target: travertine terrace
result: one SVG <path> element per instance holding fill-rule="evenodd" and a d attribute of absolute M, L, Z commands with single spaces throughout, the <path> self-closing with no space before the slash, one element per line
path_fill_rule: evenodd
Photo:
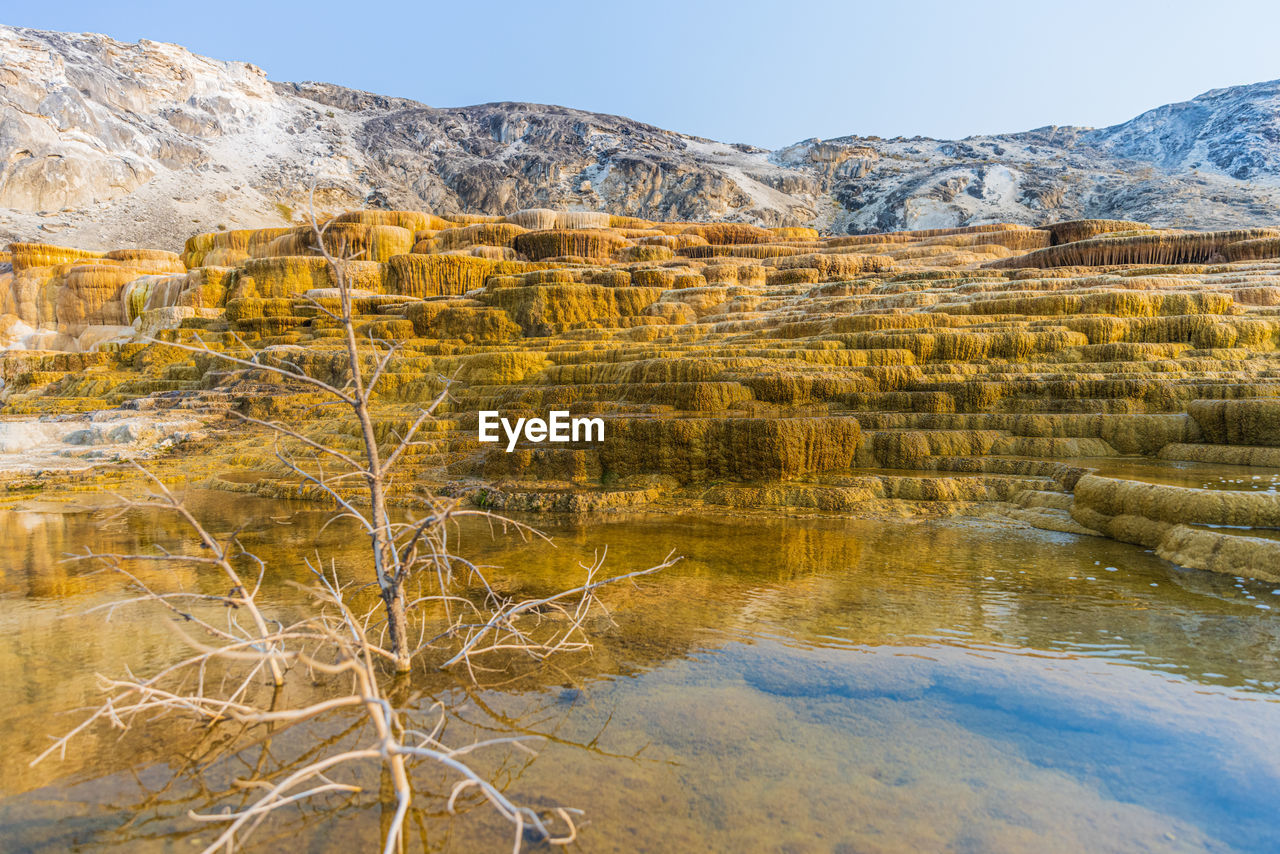
<path fill-rule="evenodd" d="M 390 438 L 450 381 L 449 402 L 395 490 L 405 504 L 422 488 L 463 493 L 482 506 L 577 512 L 623 508 L 703 506 L 858 514 L 1002 513 L 1022 524 L 1137 543 L 1183 565 L 1280 581 L 1280 493 L 1172 485 L 1158 461 L 1280 468 L 1280 230 L 1166 231 L 1133 222 L 1090 220 L 1031 227 L 1003 224 L 825 238 L 813 229 L 728 223 L 654 222 L 593 212 L 532 209 L 501 217 L 371 209 L 336 214 L 326 233 L 331 249 L 356 255 L 347 265 L 363 336 L 400 347 L 379 382 L 381 426 Z M 204 355 L 145 340 L 196 342 L 247 357 L 250 347 L 340 381 L 337 328 L 321 309 L 336 305 L 334 283 L 308 226 L 196 234 L 181 254 L 133 249 L 96 253 L 35 244 L 12 244 L 0 277 L 5 413 L 54 415 L 116 407 L 200 410 L 211 426 L 209 438 L 175 453 L 196 460 L 217 487 L 281 496 L 309 494 L 276 463 L 260 432 L 226 415 L 228 408 L 259 418 L 286 418 L 332 440 L 356 442 L 311 393 Z M 552 408 L 599 416 L 608 424 L 603 444 L 504 447 L 477 442 L 477 412 L 543 417 Z M 1108 474 L 1109 464 L 1150 459 L 1150 476 Z"/>

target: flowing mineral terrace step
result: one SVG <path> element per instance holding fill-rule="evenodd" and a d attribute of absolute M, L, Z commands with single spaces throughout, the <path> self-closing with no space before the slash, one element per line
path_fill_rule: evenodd
<path fill-rule="evenodd" d="M 1071 513 L 1076 522 L 1117 539 L 1155 549 L 1158 555 L 1185 566 L 1239 575 L 1238 568 L 1247 566 L 1249 576 L 1280 583 L 1280 540 L 1250 535 L 1255 532 L 1280 530 L 1280 492 L 1192 488 L 1090 475 L 1083 476 L 1076 485 Z"/>
<path fill-rule="evenodd" d="M 1174 232 L 1128 222 L 1086 221 L 1039 229 L 997 224 L 922 232 L 822 237 L 811 229 L 653 222 L 600 213 L 535 210 L 485 217 L 406 211 L 354 211 L 335 217 L 328 234 L 362 256 L 346 266 L 358 334 L 399 346 L 378 386 L 377 429 L 389 441 L 449 382 L 449 398 L 391 489 L 396 499 L 413 504 L 427 488 L 468 496 L 485 506 L 575 512 L 641 506 L 785 507 L 839 513 L 997 512 L 1036 527 L 1133 541 L 1187 565 L 1262 577 L 1276 564 L 1266 529 L 1271 498 L 1243 477 L 1280 475 L 1280 231 Z M 0 281 L 0 300 L 31 348 L 0 357 L 5 412 L 38 415 L 121 405 L 284 419 L 343 449 L 359 450 L 359 437 L 311 390 L 285 386 L 269 375 L 143 340 L 201 342 L 213 351 L 285 360 L 336 384 L 344 382 L 336 284 L 305 227 L 196 234 L 181 256 L 150 250 L 92 253 L 15 243 Z M 277 495 L 304 495 L 255 431 L 227 417 L 217 444 L 203 446 L 224 487 Z M 477 441 L 478 412 L 492 409 L 512 418 L 546 417 L 553 408 L 605 420 L 605 441 L 553 445 L 519 441 L 513 451 Z M 1192 465 L 1236 466 L 1243 475 L 1201 483 L 1182 479 Z M 1117 491 L 1157 509 L 1138 511 L 1103 497 Z M 1204 507 L 1254 507 L 1240 518 Z"/>

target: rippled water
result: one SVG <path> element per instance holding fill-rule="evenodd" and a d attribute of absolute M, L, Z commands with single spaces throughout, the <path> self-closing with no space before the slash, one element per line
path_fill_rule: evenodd
<path fill-rule="evenodd" d="M 1274 796 L 1280 789 L 1280 589 L 1183 570 L 1130 545 L 982 522 L 859 521 L 682 515 L 616 518 L 548 526 L 559 548 L 521 545 L 467 530 L 462 550 L 503 567 L 502 584 L 532 592 L 565 583 L 602 546 L 615 572 L 651 565 L 675 547 L 686 559 L 669 571 L 608 595 L 616 625 L 597 625 L 595 655 L 563 660 L 536 678 L 478 688 L 436 678 L 421 680 L 419 704 L 447 698 L 459 709 L 452 737 L 510 729 L 547 736 L 535 760 L 513 752 L 490 756 L 486 767 L 515 799 L 580 806 L 589 816 L 578 851 L 1002 852 L 1280 851 Z M 106 512 L 50 502 L 0 512 L 0 836 L 3 851 L 190 851 L 207 832 L 184 817 L 248 764 L 302 750 L 303 744 L 265 742 L 205 768 L 204 787 L 172 778 L 176 748 L 197 757 L 209 742 L 172 729 L 122 743 L 100 732 L 63 762 L 27 770 L 26 761 L 76 717 L 60 714 L 94 699 L 93 672 L 154 667 L 179 653 L 178 642 L 160 623 L 136 611 L 67 617 L 120 595 L 120 582 L 58 562 L 60 554 L 90 544 L 100 550 L 178 543 L 181 534 L 165 519 L 144 513 L 108 520 Z M 224 531 L 249 517 L 261 520 L 253 536 L 274 567 L 269 599 L 286 605 L 299 594 L 285 582 L 306 577 L 289 554 L 313 547 L 352 560 L 350 537 L 333 528 L 319 534 L 325 515 L 296 505 L 200 493 L 194 503 Z M 302 810 L 260 836 L 258 850 L 368 851 L 384 811 L 330 804 L 331 810 Z M 510 843 L 504 826 L 482 809 L 454 818 L 416 815 L 409 848 L 452 851 L 499 850 Z M 336 742 L 351 736 L 339 716 L 316 723 L 310 734 Z"/>

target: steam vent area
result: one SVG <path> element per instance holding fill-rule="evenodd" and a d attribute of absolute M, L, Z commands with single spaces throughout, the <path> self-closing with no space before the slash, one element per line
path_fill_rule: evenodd
<path fill-rule="evenodd" d="M 1280 230 L 1171 231 L 1133 222 L 1076 220 L 1037 228 L 1006 224 L 849 236 L 823 236 L 810 228 L 655 222 L 601 213 L 534 209 L 502 217 L 368 210 L 337 214 L 324 227 L 325 246 L 342 261 L 370 366 L 394 344 L 377 381 L 379 430 L 389 443 L 447 388 L 447 393 L 392 491 L 410 507 L 429 489 L 508 511 L 584 512 L 648 508 L 891 516 L 984 515 L 1022 525 L 1137 544 L 1183 566 L 1280 582 Z M 310 226 L 196 234 L 180 254 L 143 248 L 96 252 L 16 242 L 0 258 L 0 365 L 5 418 L 42 416 L 48 424 L 103 417 L 103 411 L 178 413 L 203 425 L 157 462 L 218 488 L 281 497 L 321 497 L 281 462 L 267 431 L 240 417 L 288 422 L 304 434 L 359 450 L 355 428 L 319 393 L 189 347 L 291 365 L 340 386 L 346 381 L 337 282 Z M 479 412 L 543 419 L 554 409 L 604 420 L 604 441 L 481 443 Z M 53 473 L 9 478 L 9 490 L 39 489 Z"/>

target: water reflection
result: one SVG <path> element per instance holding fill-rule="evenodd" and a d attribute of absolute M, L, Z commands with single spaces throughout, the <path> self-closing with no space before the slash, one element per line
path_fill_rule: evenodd
<path fill-rule="evenodd" d="M 479 688 L 440 674 L 420 675 L 401 702 L 427 705 L 444 698 L 458 711 L 449 728 L 456 741 L 510 730 L 546 736 L 538 759 L 508 750 L 488 757 L 489 770 L 514 797 L 588 809 L 583 850 L 1006 851 L 1268 851 L 1280 846 L 1268 804 L 1280 787 L 1279 620 L 1256 605 L 1280 600 L 1266 585 L 1182 570 L 1130 545 L 981 522 L 884 522 L 684 516 L 622 518 L 553 526 L 558 548 L 519 545 L 474 527 L 463 531 L 463 550 L 503 569 L 493 577 L 524 594 L 550 590 L 605 545 L 615 571 L 649 565 L 675 546 L 686 559 L 658 578 L 611 592 L 612 619 L 597 620 L 595 651 L 541 671 L 488 674 Z M 189 850 L 204 831 L 185 820 L 185 811 L 213 802 L 256 762 L 288 763 L 308 754 L 308 741 L 263 738 L 225 756 L 226 732 L 95 735 L 64 763 L 27 770 L 25 763 L 62 724 L 58 714 L 94 699 L 93 673 L 154 666 L 177 654 L 179 645 L 163 625 L 136 610 L 68 617 L 120 595 L 119 581 L 60 559 L 78 547 L 130 551 L 156 544 L 185 547 L 173 521 L 144 512 L 120 516 L 48 502 L 0 512 L 0 691 L 0 834 L 6 850 L 61 851 L 76 845 L 134 851 Z M 306 576 L 297 554 L 317 549 L 353 573 L 360 544 L 307 506 L 200 492 L 192 500 L 216 530 L 254 519 L 248 538 L 272 564 L 267 602 L 288 609 Z M 301 811 L 257 839 L 259 849 L 364 850 L 382 819 L 376 778 L 362 797 Z M 448 822 L 424 799 L 410 839 L 421 850 L 488 850 L 507 833 L 485 810 Z M 312 724 L 312 737 L 341 744 L 359 737 L 338 715 Z M 172 777 L 181 760 L 201 770 L 197 779 Z"/>

